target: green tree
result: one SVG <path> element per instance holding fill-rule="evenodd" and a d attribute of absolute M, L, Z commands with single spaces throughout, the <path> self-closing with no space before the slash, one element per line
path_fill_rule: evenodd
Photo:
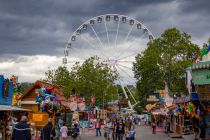
<path fill-rule="evenodd" d="M 140 54 L 136 56 L 136 60 L 134 63 L 133 69 L 135 73 L 135 77 L 136 77 L 138 81 L 137 83 L 137 87 L 140 99 L 144 99 L 141 104 L 144 104 L 148 94 L 153 92 L 158 89 L 163 89 L 166 82 L 171 92 L 180 92 L 184 93 L 185 90 L 184 79 L 185 68 L 192 63 L 195 57 L 199 50 L 198 46 L 192 43 L 190 39 L 191 39 L 190 35 L 185 32 L 181 32 L 175 28 L 169 28 L 162 33 L 160 37 L 148 43 L 148 47 L 145 51 Z"/>
<path fill-rule="evenodd" d="M 63 92 L 64 96 L 69 97 L 70 94 L 72 89 L 70 89 L 69 84 L 73 82 L 72 77 L 71 78 L 70 73 L 66 67 L 60 66 L 55 70 L 50 70 L 49 68 L 47 72 L 45 72 L 45 77 L 44 81 L 54 84 L 59 85 L 63 87 Z"/>
<path fill-rule="evenodd" d="M 78 62 L 73 66 L 71 71 L 70 74 L 73 80 L 73 83 L 70 84 L 71 87 L 76 89 L 76 92 L 82 93 L 86 96 L 89 97 L 92 95 L 97 96 L 95 97 L 100 98 L 103 96 L 107 95 L 106 99 L 111 99 L 115 92 L 115 97 L 116 95 L 116 87 L 114 86 L 114 82 L 118 77 L 118 76 L 117 72 L 110 69 L 107 65 L 100 62 L 98 57 L 92 57 L 88 59 L 82 64 L 81 66 L 79 62 Z"/>
<path fill-rule="evenodd" d="M 203 48 L 208 48 L 206 47 L 210 46 L 210 38 L 209 38 L 207 43 L 205 43 L 203 44 Z"/>
<path fill-rule="evenodd" d="M 58 67 L 55 71 L 49 70 L 45 73 L 46 77 L 46 81 L 63 86 L 63 92 L 65 97 L 69 97 L 72 92 L 73 89 L 75 89 L 76 93 L 83 94 L 85 98 L 86 97 L 88 98 L 93 95 L 97 98 L 101 100 L 102 100 L 102 97 L 107 100 L 115 99 L 117 96 L 117 89 L 115 85 L 114 87 L 114 81 L 118 79 L 118 74 L 117 72 L 110 69 L 107 65 L 100 62 L 98 57 L 91 57 L 83 62 L 82 64 L 78 62 L 76 62 L 73 66 L 70 71 L 65 67 Z"/>
<path fill-rule="evenodd" d="M 18 88 L 18 92 L 23 93 L 33 84 L 28 82 L 27 82 L 23 82 L 19 84 Z"/>

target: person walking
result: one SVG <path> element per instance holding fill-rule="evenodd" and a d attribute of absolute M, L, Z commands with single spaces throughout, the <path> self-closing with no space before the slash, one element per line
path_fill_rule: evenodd
<path fill-rule="evenodd" d="M 141 123 L 141 119 L 142 118 L 138 117 L 138 124 L 140 127 Z"/>
<path fill-rule="evenodd" d="M 192 119 L 193 126 L 194 132 L 195 137 L 194 140 L 198 140 L 199 128 L 199 119 L 198 119 L 194 116 Z"/>
<path fill-rule="evenodd" d="M 77 123 L 75 123 L 72 129 L 72 133 L 71 136 L 74 140 L 75 139 L 79 136 L 80 132 L 79 128 L 78 127 Z"/>
<path fill-rule="evenodd" d="M 51 140 L 51 136 L 53 135 L 53 130 L 52 119 L 50 118 L 49 117 L 47 125 L 44 126 L 41 132 L 41 140 Z"/>
<path fill-rule="evenodd" d="M 82 134 L 86 134 L 85 133 L 86 124 L 84 120 L 82 123 Z"/>
<path fill-rule="evenodd" d="M 124 120 L 118 120 L 116 124 L 116 140 L 123 140 L 123 136 L 125 133 L 125 125 L 123 121 Z"/>
<path fill-rule="evenodd" d="M 97 122 L 95 123 L 96 135 L 97 137 L 99 132 L 100 136 L 101 136 L 101 126 L 100 119 L 97 119 Z"/>
<path fill-rule="evenodd" d="M 205 119 L 204 115 L 203 117 L 202 115 L 199 121 L 200 132 L 200 136 L 201 140 L 204 140 L 206 136 L 206 131 L 207 125 Z"/>
<path fill-rule="evenodd" d="M 113 122 L 109 119 L 108 118 L 106 125 L 106 133 L 107 135 L 106 139 L 111 140 L 113 135 L 113 128 L 114 130 Z"/>
<path fill-rule="evenodd" d="M 136 136 L 135 127 L 133 126 L 131 126 L 131 128 L 129 132 L 129 140 L 135 140 Z"/>
<path fill-rule="evenodd" d="M 156 124 L 155 119 L 152 124 L 152 133 L 155 134 L 156 132 Z"/>
<path fill-rule="evenodd" d="M 12 140 L 31 140 L 31 134 L 29 125 L 27 123 L 28 120 L 26 116 L 22 116 L 20 121 L 19 123 L 15 125 L 12 135 Z"/>
<path fill-rule="evenodd" d="M 66 140 L 68 136 L 67 134 L 68 130 L 68 129 L 65 123 L 63 123 L 63 127 L 62 125 L 60 129 L 61 135 L 61 140 Z"/>
<path fill-rule="evenodd" d="M 132 122 L 129 116 L 128 117 L 125 122 L 126 129 L 130 130 L 132 125 Z"/>

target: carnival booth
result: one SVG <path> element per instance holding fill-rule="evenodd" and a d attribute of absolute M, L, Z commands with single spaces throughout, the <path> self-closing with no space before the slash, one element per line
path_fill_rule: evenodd
<path fill-rule="evenodd" d="M 172 121 L 172 128 L 171 128 L 173 131 L 175 136 L 178 137 L 180 136 L 181 137 L 184 135 L 192 134 L 193 132 L 193 125 L 191 119 L 192 110 L 192 106 L 190 102 L 190 100 L 188 96 L 181 96 L 183 97 L 179 97 L 175 99 L 174 100 L 174 104 L 176 104 L 176 108 L 173 110 Z"/>
<path fill-rule="evenodd" d="M 12 106 L 13 102 L 13 98 L 15 94 L 17 91 L 16 77 L 14 76 L 13 76 L 9 79 L 5 79 L 3 75 L 0 75 L 0 139 L 11 139 L 11 136 L 14 125 L 17 124 L 17 123 L 22 115 L 27 115 L 27 112 L 31 110 L 20 108 L 21 107 Z"/>
<path fill-rule="evenodd" d="M 59 113 L 61 116 L 62 112 L 65 114 L 65 111 L 63 110 L 69 110 L 69 104 L 66 100 L 62 95 L 61 89 L 62 87 L 55 85 L 42 81 L 37 81 L 23 93 L 20 99 L 21 100 L 20 103 L 22 108 L 29 109 L 33 111 L 29 113 L 29 120 L 33 125 L 34 123 L 35 127 L 39 128 L 47 124 L 47 121 L 49 117 L 55 118 L 53 120 L 53 124 L 56 119 L 56 115 L 55 114 Z M 64 119 L 66 119 L 66 115 L 62 115 L 64 116 Z"/>
<path fill-rule="evenodd" d="M 186 76 L 187 86 L 189 93 L 194 92 L 195 92 L 199 99 L 199 101 L 195 102 L 194 103 L 194 110 L 198 110 L 199 111 L 195 111 L 198 119 L 203 115 L 204 112 L 207 124 L 208 127 L 206 128 L 207 132 L 207 134 L 206 138 L 210 138 L 210 125 L 209 121 L 210 115 L 209 117 L 210 107 L 210 45 L 207 47 L 203 48 L 197 56 L 194 64 L 193 64 L 189 67 L 186 70 Z M 200 114 L 199 112 L 200 109 Z"/>

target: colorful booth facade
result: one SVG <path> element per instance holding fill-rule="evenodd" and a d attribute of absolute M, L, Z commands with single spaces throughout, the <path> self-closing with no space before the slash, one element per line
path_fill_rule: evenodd
<path fill-rule="evenodd" d="M 193 104 L 192 109 L 193 107 L 191 115 L 194 116 L 195 116 L 199 119 L 203 116 L 205 116 L 208 128 L 207 129 L 207 137 L 210 138 L 210 120 L 209 122 L 210 114 L 210 45 L 202 50 L 201 51 L 196 60 L 196 63 L 186 69 L 187 75 L 186 74 L 187 87 L 190 94 L 191 102 Z"/>

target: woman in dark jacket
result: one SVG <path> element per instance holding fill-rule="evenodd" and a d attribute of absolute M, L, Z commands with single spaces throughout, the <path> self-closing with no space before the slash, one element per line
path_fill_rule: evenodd
<path fill-rule="evenodd" d="M 51 135 L 53 135 L 53 126 L 51 120 L 49 120 L 47 125 L 44 126 L 41 133 L 41 139 L 44 140 L 51 140 Z"/>
<path fill-rule="evenodd" d="M 123 140 L 123 136 L 125 133 L 125 125 L 123 121 L 124 120 L 118 120 L 116 126 L 116 140 Z"/>

